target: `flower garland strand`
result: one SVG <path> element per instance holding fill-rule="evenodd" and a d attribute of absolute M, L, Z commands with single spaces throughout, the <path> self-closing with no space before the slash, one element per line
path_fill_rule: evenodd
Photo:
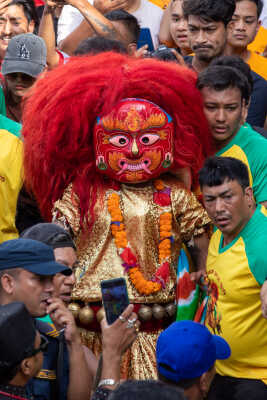
<path fill-rule="evenodd" d="M 139 293 L 145 295 L 149 295 L 157 292 L 164 288 L 170 274 L 171 244 L 173 240 L 172 235 L 172 214 L 169 212 L 163 212 L 160 216 L 159 222 L 160 238 L 158 247 L 159 251 L 159 261 L 160 265 L 156 272 L 155 277 L 150 280 L 145 279 L 141 271 L 136 258 L 129 247 L 122 214 L 120 207 L 120 197 L 118 193 L 112 192 L 109 196 L 107 202 L 108 208 L 111 218 L 111 230 L 119 254 L 124 263 L 122 264 L 125 270 L 128 274 L 131 282 Z M 171 204 L 170 193 L 170 188 L 166 188 L 161 180 L 156 180 L 154 183 L 155 189 L 158 191 L 154 193 L 153 199 L 155 203 L 163 207 L 169 206 Z"/>

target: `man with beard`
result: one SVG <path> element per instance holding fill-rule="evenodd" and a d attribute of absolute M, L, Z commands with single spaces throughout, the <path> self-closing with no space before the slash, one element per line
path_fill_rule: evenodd
<path fill-rule="evenodd" d="M 220 56 L 223 52 L 226 44 L 227 34 L 227 26 L 231 19 L 235 9 L 235 0 L 185 0 L 183 3 L 184 16 L 188 19 L 188 38 L 191 49 L 194 53 L 194 57 L 186 57 L 185 59 L 198 73 L 205 69 L 214 58 Z"/>

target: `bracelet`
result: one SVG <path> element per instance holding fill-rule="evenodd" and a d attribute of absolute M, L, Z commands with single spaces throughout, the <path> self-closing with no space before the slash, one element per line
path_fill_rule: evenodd
<path fill-rule="evenodd" d="M 105 386 L 113 386 L 117 384 L 117 382 L 113 379 L 104 379 L 100 381 L 98 385 L 98 387 Z"/>

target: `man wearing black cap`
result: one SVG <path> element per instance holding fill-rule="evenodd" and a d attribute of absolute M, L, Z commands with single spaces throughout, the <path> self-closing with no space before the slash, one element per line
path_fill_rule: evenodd
<path fill-rule="evenodd" d="M 40 318 L 49 312 L 64 330 L 66 345 L 63 350 L 64 370 L 60 380 L 56 380 L 58 353 L 58 341 L 49 335 L 48 356 L 45 357 L 43 367 L 44 375 L 38 379 L 34 379 L 28 384 L 29 392 L 39 399 L 49 399 L 88 400 L 90 392 L 88 370 L 83 351 L 79 334 L 72 316 L 59 300 L 51 297 L 53 289 L 52 278 L 56 273 L 71 274 L 72 272 L 68 267 L 55 262 L 54 254 L 52 248 L 38 241 L 27 239 L 16 239 L 5 242 L 0 245 L 0 304 L 7 304 L 16 301 L 22 301 L 32 316 Z M 42 332 L 44 324 L 38 323 L 38 330 Z"/>
<path fill-rule="evenodd" d="M 25 384 L 40 370 L 43 360 L 43 351 L 47 349 L 48 342 L 43 335 L 42 338 L 34 325 L 34 321 L 28 312 L 23 303 L 17 302 L 0 306 L 0 400 L 16 398 L 21 400 L 30 398 L 26 395 Z"/>

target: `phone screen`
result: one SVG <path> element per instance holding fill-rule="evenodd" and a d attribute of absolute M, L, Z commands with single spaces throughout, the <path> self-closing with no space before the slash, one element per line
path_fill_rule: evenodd
<path fill-rule="evenodd" d="M 112 324 L 121 314 L 129 304 L 128 294 L 127 291 L 126 282 L 124 278 L 118 278 L 116 279 L 101 281 L 102 300 L 105 311 L 108 324 Z"/>

